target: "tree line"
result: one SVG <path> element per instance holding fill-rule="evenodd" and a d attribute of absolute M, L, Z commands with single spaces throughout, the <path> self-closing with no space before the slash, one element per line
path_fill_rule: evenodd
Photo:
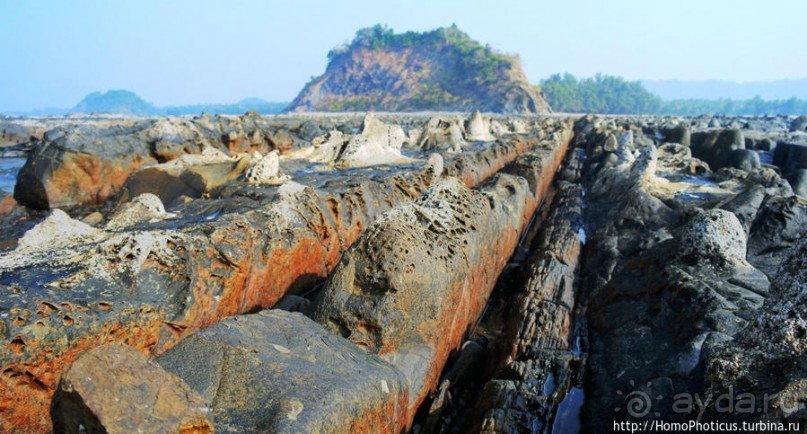
<path fill-rule="evenodd" d="M 650 92 L 638 81 L 628 81 L 621 77 L 597 74 L 593 77 L 579 79 L 568 73 L 553 75 L 541 81 L 540 87 L 551 107 L 557 112 L 581 113 L 622 114 L 698 115 L 705 114 L 745 115 L 796 115 L 807 114 L 807 101 L 795 98 L 784 100 L 764 100 L 758 96 L 747 100 L 723 99 L 714 100 L 702 99 L 683 99 L 666 101 Z"/>

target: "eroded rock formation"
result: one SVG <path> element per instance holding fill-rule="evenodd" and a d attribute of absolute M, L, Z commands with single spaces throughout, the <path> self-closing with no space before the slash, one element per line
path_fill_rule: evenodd
<path fill-rule="evenodd" d="M 467 328 L 481 313 L 493 285 L 555 173 L 571 136 L 567 128 L 520 158 L 508 175 L 499 175 L 475 192 L 454 177 L 438 181 L 413 203 L 387 211 L 366 230 L 340 260 L 316 305 L 312 322 L 296 313 L 276 312 L 236 317 L 219 323 L 184 340 L 157 359 L 163 367 L 183 379 L 205 398 L 219 427 L 227 431 L 269 430 L 286 432 L 331 430 L 398 431 L 410 427 L 418 406 L 434 386 L 451 349 L 459 345 Z M 300 390 L 302 384 L 318 384 L 316 389 Z M 258 366 L 274 366 L 269 376 Z M 357 379 L 349 373 L 363 372 Z"/>
<path fill-rule="evenodd" d="M 355 115 L 261 118 L 250 114 L 244 118 L 132 121 L 104 126 L 86 135 L 134 146 L 144 139 L 166 151 L 127 175 L 113 199 L 96 208 L 53 209 L 42 213 L 20 206 L 2 218 L 10 240 L 0 256 L 0 431 L 74 430 L 80 425 L 120 433 L 147 422 L 151 430 L 420 432 L 553 432 L 613 420 L 659 418 L 679 422 L 697 415 L 672 405 L 676 395 L 739 393 L 793 396 L 763 413 L 726 415 L 715 409 L 703 411 L 704 417 L 735 420 L 794 421 L 804 417 L 803 318 L 804 218 L 807 204 L 784 174 L 799 168 L 799 131 L 789 132 L 790 119 L 585 117 L 576 120 L 479 115 Z M 233 129 L 254 116 L 255 130 L 247 136 Z M 649 396 L 646 410 L 629 403 L 629 397 Z M 62 184 L 80 183 L 83 176 L 69 173 L 59 179 Z M 42 143 L 62 140 L 48 132 Z M 767 153 L 784 148 L 778 160 Z"/>
<path fill-rule="evenodd" d="M 454 176 L 470 187 L 479 184 L 526 151 L 548 148 L 533 135 L 514 135 L 502 142 L 441 159 L 434 156 L 426 167 L 417 162 L 388 172 L 366 169 L 366 175 L 343 176 L 337 171 L 305 175 L 279 186 L 263 183 L 250 183 L 245 176 L 231 177 L 204 199 L 174 202 L 166 212 L 156 191 L 144 193 L 96 222 L 102 227 L 91 227 L 53 211 L 66 232 L 83 228 L 80 239 L 71 240 L 70 249 L 47 249 L 47 242 L 32 256 L 27 240 L 3 257 L 3 310 L 14 316 L 2 320 L 7 343 L 0 352 L 4 374 L 0 379 L 4 385 L 0 408 L 11 427 L 48 425 L 46 409 L 62 369 L 87 350 L 104 343 L 128 343 L 145 352 L 160 353 L 182 339 L 227 317 L 270 307 L 286 294 L 303 294 L 327 276 L 344 252 L 381 213 L 416 199 L 420 193 L 443 176 Z M 570 130 L 559 122 L 546 121 L 542 127 L 568 141 Z M 238 166 L 237 160 L 219 156 L 225 164 Z M 562 153 L 560 139 L 551 145 Z"/>

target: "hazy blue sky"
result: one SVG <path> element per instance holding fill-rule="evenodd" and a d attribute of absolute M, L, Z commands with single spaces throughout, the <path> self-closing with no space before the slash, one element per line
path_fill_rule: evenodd
<path fill-rule="evenodd" d="M 807 24 L 807 0 L 661 0 L 443 1 L 431 0 L 383 1 L 263 1 L 141 0 L 137 1 L 75 0 L 0 0 L 0 110 L 28 110 L 45 107 L 71 107 L 88 93 L 96 90 L 129 89 L 158 105 L 235 101 L 252 96 L 289 102 L 309 78 L 325 71 L 327 50 L 352 38 L 357 29 L 378 23 L 387 24 L 396 31 L 427 30 L 455 23 L 472 37 L 499 50 L 520 55 L 528 78 L 535 83 L 553 73 L 567 71 L 583 77 L 602 72 L 632 79 L 718 79 L 746 81 L 807 77 Z"/>

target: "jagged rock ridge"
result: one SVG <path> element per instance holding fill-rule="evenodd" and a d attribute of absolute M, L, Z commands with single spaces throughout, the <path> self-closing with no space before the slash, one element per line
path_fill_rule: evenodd
<path fill-rule="evenodd" d="M 328 53 L 329 63 L 324 74 L 309 82 L 289 107 L 287 111 L 323 111 L 327 112 L 376 110 L 385 111 L 469 111 L 477 109 L 486 112 L 521 113 L 549 113 L 550 109 L 537 88 L 528 83 L 517 58 L 498 53 L 474 40 L 455 26 L 422 33 L 412 32 L 397 34 L 385 27 L 379 25 L 357 31 L 356 37 L 349 45 L 337 48 Z"/>

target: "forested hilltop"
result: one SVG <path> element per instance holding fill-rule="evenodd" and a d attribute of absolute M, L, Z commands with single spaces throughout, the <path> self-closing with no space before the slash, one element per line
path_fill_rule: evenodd
<path fill-rule="evenodd" d="M 549 108 L 536 87 L 529 84 L 521 68 L 518 57 L 501 54 L 474 40 L 455 26 L 424 32 L 408 32 L 397 34 L 387 26 L 377 25 L 371 28 L 359 30 L 351 43 L 331 50 L 328 54 L 329 63 L 324 74 L 309 82 L 289 107 L 289 111 L 324 111 L 328 112 L 377 110 L 382 111 L 466 111 L 479 110 L 487 112 L 520 113 L 549 113 Z"/>
<path fill-rule="evenodd" d="M 541 82 L 541 88 L 552 108 L 557 112 L 578 113 L 694 115 L 707 114 L 748 115 L 772 115 L 777 114 L 796 115 L 807 114 L 807 101 L 796 98 L 781 100 L 764 100 L 758 96 L 748 100 L 726 99 L 692 99 L 664 100 L 650 92 L 638 81 L 628 81 L 620 77 L 598 74 L 591 78 L 578 79 L 571 73 L 553 75 Z"/>

